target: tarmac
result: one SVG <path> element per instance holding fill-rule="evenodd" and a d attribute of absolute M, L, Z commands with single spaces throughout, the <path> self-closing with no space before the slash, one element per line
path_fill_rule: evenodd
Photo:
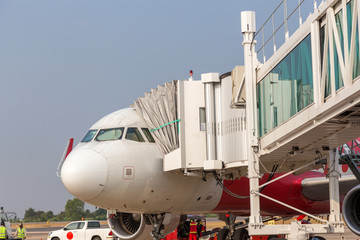
<path fill-rule="evenodd" d="M 27 240 L 47 240 L 48 234 L 51 231 L 57 230 L 61 228 L 62 227 L 41 227 L 39 228 L 27 227 Z M 345 233 L 341 235 L 339 234 L 328 234 L 318 235 L 323 237 L 327 240 L 360 240 L 360 236 L 358 236 L 354 234 L 346 227 L 345 228 Z M 223 222 L 219 222 L 219 227 L 221 227 L 222 223 Z M 62 225 L 65 226 L 66 224 Z M 14 226 L 13 229 L 15 228 Z"/>

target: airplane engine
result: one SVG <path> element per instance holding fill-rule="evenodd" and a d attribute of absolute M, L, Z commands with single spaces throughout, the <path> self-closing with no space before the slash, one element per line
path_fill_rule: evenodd
<path fill-rule="evenodd" d="M 345 197 L 344 202 L 343 200 L 342 212 L 344 220 L 347 225 L 351 231 L 360 236 L 360 184 L 349 191 Z"/>
<path fill-rule="evenodd" d="M 113 233 L 123 240 L 129 240 L 138 239 L 142 240 L 149 239 L 153 239 L 150 234 L 153 229 L 153 227 L 149 219 L 143 214 L 124 213 L 120 212 L 116 212 L 116 214 L 111 214 L 110 215 L 108 211 L 108 216 L 107 218 L 108 224 Z M 170 214 L 165 216 L 163 223 L 165 228 L 164 229 L 164 236 L 170 233 L 176 229 L 180 222 L 180 215 L 172 215 Z"/>

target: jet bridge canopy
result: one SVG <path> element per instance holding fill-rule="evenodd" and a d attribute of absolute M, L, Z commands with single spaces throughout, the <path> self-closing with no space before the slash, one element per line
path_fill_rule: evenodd
<path fill-rule="evenodd" d="M 160 86 L 156 89 L 152 89 L 151 92 L 145 93 L 145 96 L 137 99 L 134 104 L 135 109 L 143 118 L 156 140 L 156 142 L 164 155 L 173 151 L 179 147 L 179 133 L 178 135 L 179 128 L 178 123 L 179 121 L 177 111 L 177 81 L 175 81 L 165 83 L 165 85 Z"/>

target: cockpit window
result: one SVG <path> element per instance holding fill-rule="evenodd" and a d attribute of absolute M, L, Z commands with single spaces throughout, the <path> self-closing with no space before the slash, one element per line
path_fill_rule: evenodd
<path fill-rule="evenodd" d="M 125 138 L 129 140 L 141 142 L 145 142 L 140 132 L 137 128 L 128 128 L 127 131 Z"/>
<path fill-rule="evenodd" d="M 96 134 L 98 130 L 89 130 L 85 136 L 81 141 L 82 142 L 89 142 L 93 139 Z"/>
<path fill-rule="evenodd" d="M 122 128 L 103 129 L 101 129 L 95 139 L 95 140 L 100 141 L 116 140 L 121 139 L 124 131 L 124 130 L 123 126 Z"/>
<path fill-rule="evenodd" d="M 141 128 L 148 141 L 148 142 L 155 143 L 155 141 L 150 132 L 148 129 L 149 128 Z"/>

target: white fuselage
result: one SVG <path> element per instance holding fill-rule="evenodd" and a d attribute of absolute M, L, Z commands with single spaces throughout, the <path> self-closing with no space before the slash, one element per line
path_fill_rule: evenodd
<path fill-rule="evenodd" d="M 80 199 L 90 204 L 107 209 L 113 209 L 121 212 L 140 213 L 156 213 L 169 212 L 178 214 L 188 212 L 197 213 L 208 212 L 215 208 L 220 201 L 222 190 L 211 177 L 206 182 L 200 178 L 185 177 L 183 173 L 169 173 L 163 171 L 163 157 L 156 144 L 148 141 L 140 128 L 147 128 L 134 109 L 129 108 L 115 112 L 105 117 L 93 125 L 90 129 L 108 129 L 124 127 L 124 134 L 120 140 L 96 141 L 96 137 L 90 141 L 78 145 L 66 159 L 61 171 L 61 178 L 68 191 Z M 139 129 L 145 141 L 141 142 L 124 138 L 128 127 Z"/>

